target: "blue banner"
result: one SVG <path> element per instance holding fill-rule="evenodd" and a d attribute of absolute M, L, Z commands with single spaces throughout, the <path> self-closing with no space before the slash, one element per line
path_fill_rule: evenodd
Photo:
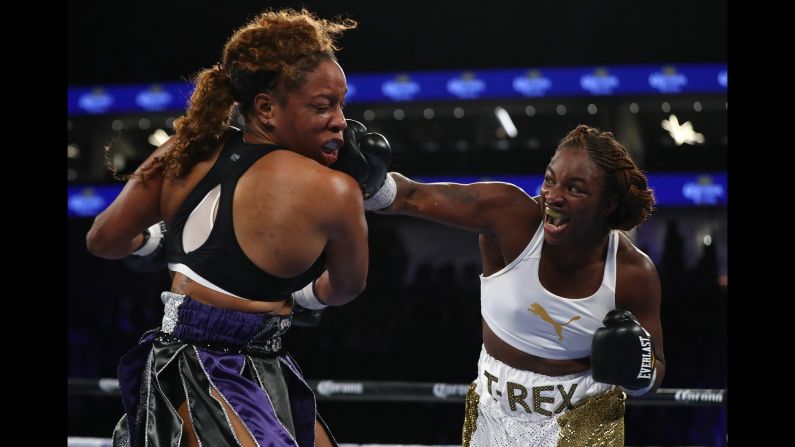
<path fill-rule="evenodd" d="M 654 191 L 658 207 L 718 206 L 726 206 L 728 201 L 728 182 L 726 173 L 663 173 L 659 174 L 648 174 L 649 187 Z M 539 196 L 544 175 L 514 175 L 512 176 L 484 176 L 456 177 L 450 176 L 418 177 L 414 180 L 427 183 L 438 182 L 470 183 L 485 181 L 497 181 L 511 183 L 521 188 L 530 196 Z"/>
<path fill-rule="evenodd" d="M 92 217 L 98 214 L 110 205 L 114 199 L 118 196 L 122 189 L 123 185 L 119 184 L 112 185 L 94 185 L 68 186 L 68 217 Z"/>
<path fill-rule="evenodd" d="M 727 173 L 664 173 L 664 174 L 648 174 L 649 186 L 654 190 L 658 207 L 717 206 L 726 206 L 728 201 Z M 68 186 L 68 217 L 93 217 L 107 207 L 121 191 L 122 184 L 93 186 L 89 185 Z M 542 175 L 508 175 L 506 176 L 471 176 L 467 177 L 453 176 L 416 177 L 415 180 L 428 183 L 437 182 L 470 183 L 484 181 L 500 181 L 515 184 L 531 196 L 539 195 L 543 177 Z"/>
<path fill-rule="evenodd" d="M 69 116 L 78 115 L 89 115 L 136 112 L 181 111 L 186 109 L 193 87 L 190 83 L 163 83 L 159 84 L 148 84 L 117 86 L 76 87 L 68 89 L 68 112 Z"/>
<path fill-rule="evenodd" d="M 347 78 L 349 91 L 346 99 L 347 103 L 380 103 L 440 100 L 510 99 L 533 98 L 708 93 L 723 93 L 727 91 L 728 77 L 726 64 L 656 65 L 507 69 L 470 70 L 368 74 L 350 74 Z M 190 83 L 163 83 L 120 86 L 103 86 L 73 87 L 68 89 L 68 114 L 75 115 L 158 111 L 184 111 L 193 88 Z"/>

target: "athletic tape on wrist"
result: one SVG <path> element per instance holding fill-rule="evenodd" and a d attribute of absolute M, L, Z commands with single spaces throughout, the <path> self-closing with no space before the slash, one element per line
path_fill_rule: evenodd
<path fill-rule="evenodd" d="M 146 256 L 154 252 L 158 247 L 162 238 L 162 233 L 160 223 L 158 223 L 151 226 L 144 231 L 144 242 L 141 247 L 131 253 L 132 255 L 141 256 Z"/>
<path fill-rule="evenodd" d="M 307 309 L 318 310 L 328 307 L 328 305 L 322 303 L 316 295 L 314 289 L 314 281 L 312 281 L 303 288 L 292 293 L 292 296 L 295 303 Z"/>
<path fill-rule="evenodd" d="M 388 174 L 387 174 L 384 185 L 374 195 L 368 199 L 364 200 L 364 210 L 380 210 L 389 207 L 395 199 L 397 190 L 396 184 L 393 178 Z"/>

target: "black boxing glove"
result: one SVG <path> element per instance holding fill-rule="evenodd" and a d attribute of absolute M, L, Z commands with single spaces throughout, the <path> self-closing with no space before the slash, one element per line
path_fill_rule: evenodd
<path fill-rule="evenodd" d="M 319 325 L 323 310 L 329 306 L 319 300 L 314 291 L 314 280 L 300 290 L 293 292 L 291 296 L 293 300 L 292 313 L 292 324 L 296 326 L 313 327 Z"/>
<path fill-rule="evenodd" d="M 314 327 L 319 325 L 324 310 L 316 310 L 308 309 L 294 303 L 292 310 L 292 325 L 300 327 Z"/>
<path fill-rule="evenodd" d="M 383 135 L 372 132 L 368 133 L 366 127 L 360 122 L 350 119 L 346 120 L 347 127 L 343 134 L 344 144 L 340 149 L 338 160 L 329 167 L 350 174 L 359 183 L 364 199 L 364 209 L 369 210 L 374 210 L 386 208 L 393 202 L 396 194 L 396 186 L 394 180 L 387 175 L 392 157 L 391 148 L 388 141 Z"/>
<path fill-rule="evenodd" d="M 619 385 L 630 395 L 639 395 L 647 393 L 654 385 L 656 377 L 655 360 L 654 352 L 650 334 L 638 321 L 630 311 L 616 309 L 609 312 L 603 320 L 604 327 L 597 329 L 592 339 L 591 367 L 594 380 L 604 383 Z"/>
<path fill-rule="evenodd" d="M 123 259 L 124 264 L 132 271 L 144 273 L 151 272 L 168 267 L 165 258 L 165 239 L 167 231 L 165 223 L 162 221 L 151 226 L 144 231 L 144 239 L 142 245 L 135 251 Z"/>

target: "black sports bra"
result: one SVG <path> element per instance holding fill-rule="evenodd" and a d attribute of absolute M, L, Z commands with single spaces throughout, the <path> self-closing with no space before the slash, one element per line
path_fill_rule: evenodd
<path fill-rule="evenodd" d="M 168 237 L 166 243 L 166 258 L 169 263 L 182 263 L 210 282 L 236 295 L 261 301 L 282 301 L 290 293 L 301 288 L 319 276 L 325 268 L 325 252 L 321 255 L 307 271 L 293 278 L 279 278 L 264 272 L 247 257 L 238 243 L 234 232 L 232 206 L 235 189 L 239 179 L 256 160 L 281 147 L 274 145 L 251 145 L 243 142 L 243 132 L 233 128 L 233 134 L 228 140 L 214 165 L 183 202 L 168 229 Z M 186 254 L 181 241 L 184 228 L 190 214 L 208 193 L 219 184 L 221 185 L 218 211 L 215 222 L 208 238 L 199 248 Z"/>

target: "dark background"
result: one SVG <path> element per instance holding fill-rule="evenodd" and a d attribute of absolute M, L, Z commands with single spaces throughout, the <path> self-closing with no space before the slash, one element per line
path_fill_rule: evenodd
<path fill-rule="evenodd" d="M 67 65 L 69 86 L 182 80 L 217 61 L 229 34 L 267 6 L 306 6 L 325 19 L 340 14 L 359 20 L 359 28 L 344 34 L 339 60 L 348 73 L 413 70 L 704 62 L 727 62 L 727 13 L 725 1 L 652 3 L 631 1 L 488 2 L 478 6 L 464 2 L 273 2 L 237 1 L 226 4 L 189 1 L 157 2 L 147 0 L 127 3 L 94 1 L 68 3 Z M 477 275 L 480 271 L 476 236 L 411 219 L 369 215 L 371 264 L 367 291 L 349 306 L 328 310 L 318 328 L 297 328 L 288 335 L 288 347 L 310 379 L 391 380 L 462 383 L 473 380 L 481 341 Z M 727 384 L 726 323 L 726 208 L 659 210 L 635 235 L 652 256 L 663 279 L 663 323 L 668 369 L 664 388 L 725 388 Z M 76 217 L 68 221 L 68 377 L 114 377 L 117 359 L 136 342 L 143 330 L 158 326 L 162 311 L 158 296 L 168 285 L 166 272 L 143 275 L 128 272 L 121 263 L 97 259 L 86 253 L 83 240 L 92 220 Z M 459 444 L 464 404 L 377 404 L 320 402 L 318 407 L 340 442 Z M 539 175 L 558 139 L 582 117 L 558 118 L 551 112 L 546 127 L 553 129 L 537 153 L 479 151 L 474 155 L 413 151 L 402 141 L 408 125 L 376 120 L 372 125 L 394 139 L 400 169 L 412 175 L 476 172 L 483 175 L 520 171 Z M 726 409 L 630 407 L 626 420 L 627 445 L 725 445 Z M 641 133 L 648 149 L 642 168 L 655 172 L 669 170 L 726 170 L 727 155 L 725 94 L 696 99 L 718 105 L 711 111 L 721 143 L 707 145 L 684 156 L 650 131 Z M 68 435 L 108 437 L 122 411 L 119 399 L 99 397 L 69 397 Z M 614 110 L 637 98 L 614 98 L 601 105 L 593 123 L 611 131 L 617 126 Z M 104 117 L 75 119 L 75 131 L 90 132 Z M 710 249 L 699 242 L 698 228 L 714 229 L 716 242 Z M 350 106 L 345 115 L 360 120 L 364 107 Z M 651 102 L 681 100 L 689 105 L 694 98 L 641 98 Z M 659 112 L 641 120 L 650 128 L 658 126 Z M 569 98 L 569 107 L 582 101 Z"/>
<path fill-rule="evenodd" d="M 344 48 L 339 57 L 343 67 L 350 72 L 508 67 L 614 64 L 727 62 L 727 2 L 718 0 L 649 2 L 618 0 L 606 2 L 570 1 L 514 1 L 464 2 L 442 1 L 273 2 L 255 1 L 214 2 L 141 0 L 134 2 L 85 1 L 68 3 L 68 77 L 70 85 L 101 83 L 148 82 L 178 80 L 218 61 L 224 44 L 234 29 L 243 25 L 266 7 L 305 5 L 324 19 L 340 15 L 358 20 L 359 28 L 344 34 L 341 43 Z"/>

